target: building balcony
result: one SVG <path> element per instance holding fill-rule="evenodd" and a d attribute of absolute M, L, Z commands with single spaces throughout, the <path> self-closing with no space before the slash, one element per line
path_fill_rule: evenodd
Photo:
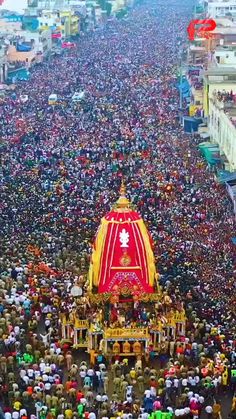
<path fill-rule="evenodd" d="M 211 100 L 215 106 L 219 109 L 223 109 L 224 110 L 232 108 L 235 108 L 236 110 L 236 95 L 230 94 L 232 93 L 222 92 L 217 92 L 213 93 Z"/>
<path fill-rule="evenodd" d="M 236 128 L 236 95 L 232 95 L 228 93 L 224 93 L 218 92 L 213 94 L 212 98 L 210 100 L 215 107 L 219 110 L 223 112 L 229 119 L 233 126 Z"/>

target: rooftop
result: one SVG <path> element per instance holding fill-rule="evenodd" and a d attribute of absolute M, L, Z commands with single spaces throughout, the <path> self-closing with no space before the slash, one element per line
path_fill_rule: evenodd
<path fill-rule="evenodd" d="M 190 47 L 190 51 L 200 51 L 198 52 L 203 51 L 204 51 L 205 53 L 206 49 L 207 48 L 199 46 L 191 45 Z"/>
<path fill-rule="evenodd" d="M 216 29 L 214 29 L 213 33 L 216 34 L 228 35 L 233 34 L 233 35 L 236 34 L 236 29 L 235 22 L 233 27 L 223 27 L 217 26 Z"/>
<path fill-rule="evenodd" d="M 235 46 L 233 45 L 227 46 L 217 45 L 215 49 L 215 51 L 236 51 L 236 44 Z"/>
<path fill-rule="evenodd" d="M 11 62 L 19 61 L 24 62 L 25 62 L 27 58 L 29 63 L 30 62 L 34 60 L 36 55 L 35 56 L 35 52 L 33 50 L 26 52 L 20 52 L 15 50 L 17 49 L 13 46 L 10 46 L 8 50 L 8 61 Z"/>
<path fill-rule="evenodd" d="M 204 73 L 205 76 L 221 76 L 219 75 L 225 76 L 230 75 L 234 75 L 236 76 L 235 68 L 233 67 L 227 67 L 219 68 L 215 67 L 215 68 L 207 70 Z"/>
<path fill-rule="evenodd" d="M 233 27 L 235 26 L 235 22 L 233 20 L 226 17 L 222 17 L 220 18 L 218 17 L 214 19 L 217 25 L 216 31 L 218 28 L 221 29 L 221 27 L 230 28 L 228 27 Z"/>

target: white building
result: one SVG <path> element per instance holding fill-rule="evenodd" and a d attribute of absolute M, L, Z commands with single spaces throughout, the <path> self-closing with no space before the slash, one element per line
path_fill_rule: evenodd
<path fill-rule="evenodd" d="M 236 100 L 231 99 L 227 93 L 222 94 L 215 92 L 209 100 L 209 129 L 212 142 L 219 144 L 220 149 L 225 155 L 227 159 L 229 164 L 226 168 L 231 171 L 236 171 Z"/>
<path fill-rule="evenodd" d="M 23 42 L 30 42 L 35 53 L 36 54 L 40 54 L 47 55 L 47 53 L 51 50 L 52 46 L 52 37 L 51 35 L 52 33 L 50 28 L 37 32 L 23 31 L 23 30 L 18 32 L 17 35 L 20 36 Z"/>
<path fill-rule="evenodd" d="M 6 82 L 8 70 L 7 53 L 7 47 L 6 49 L 5 45 L 0 45 L 0 82 L 1 84 Z"/>
<path fill-rule="evenodd" d="M 208 0 L 206 3 L 207 12 L 207 16 L 211 18 L 222 17 L 226 16 L 230 14 L 233 16 L 236 15 L 236 0 L 221 0 L 215 1 Z"/>
<path fill-rule="evenodd" d="M 231 67 L 223 67 L 221 68 L 211 68 L 204 72 L 203 79 L 204 84 L 203 97 L 203 103 L 204 115 L 207 117 L 209 114 L 209 101 L 212 97 L 215 91 L 221 91 L 226 90 L 224 91 L 230 92 L 231 90 L 235 91 L 236 81 L 236 72 L 235 68 Z"/>
<path fill-rule="evenodd" d="M 213 58 L 217 67 L 221 68 L 222 66 L 227 67 L 236 67 L 236 47 L 230 46 L 217 46 L 213 55 Z"/>

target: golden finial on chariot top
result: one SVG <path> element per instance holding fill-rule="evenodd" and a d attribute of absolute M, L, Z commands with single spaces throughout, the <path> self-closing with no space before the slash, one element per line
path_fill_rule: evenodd
<path fill-rule="evenodd" d="M 126 186 L 125 185 L 123 177 L 122 180 L 119 193 L 121 197 L 122 196 L 125 196 L 126 194 Z"/>
<path fill-rule="evenodd" d="M 123 209 L 130 208 L 130 202 L 126 196 L 126 188 L 123 178 L 122 180 L 119 193 L 120 195 L 120 196 L 116 203 L 116 207 L 119 209 Z"/>

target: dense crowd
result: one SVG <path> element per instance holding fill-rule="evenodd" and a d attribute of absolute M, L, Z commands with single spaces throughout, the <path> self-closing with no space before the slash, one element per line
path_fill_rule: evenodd
<path fill-rule="evenodd" d="M 204 412 L 210 417 L 217 417 L 220 406 L 215 401 L 219 394 L 235 392 L 235 302 L 235 250 L 233 242 L 235 223 L 232 206 L 223 187 L 215 181 L 214 172 L 208 169 L 199 154 L 197 137 L 184 134 L 179 122 L 178 95 L 175 85 L 180 45 L 184 45 L 186 28 L 192 12 L 191 2 L 172 0 L 167 3 L 158 0 L 155 6 L 149 3 L 135 7 L 124 20 L 111 20 L 105 27 L 82 35 L 75 49 L 48 60 L 32 69 L 30 81 L 18 83 L 14 94 L 6 98 L 0 105 L 0 195 L 0 407 L 0 417 L 8 419 L 36 419 L 108 418 L 139 419 L 173 417 L 198 418 Z M 116 200 L 122 177 L 126 183 L 128 194 L 147 224 L 155 244 L 155 252 L 161 285 L 175 305 L 183 302 L 188 318 L 186 335 L 176 342 L 170 340 L 160 354 L 151 354 L 147 364 L 138 359 L 133 367 L 127 359 L 118 359 L 110 366 L 102 351 L 92 365 L 61 343 L 59 312 L 74 310 L 75 302 L 69 291 L 75 282 L 80 286 L 83 315 L 91 317 L 93 309 L 86 297 L 86 278 L 94 235 L 101 218 Z M 84 100 L 76 103 L 71 100 L 74 92 L 86 92 Z M 47 99 L 53 93 L 62 99 L 58 105 L 50 106 Z M 231 415 L 235 417 L 236 401 L 233 397 Z M 150 323 L 150 312 L 141 320 Z M 139 316 L 144 316 L 145 310 L 140 306 Z"/>

